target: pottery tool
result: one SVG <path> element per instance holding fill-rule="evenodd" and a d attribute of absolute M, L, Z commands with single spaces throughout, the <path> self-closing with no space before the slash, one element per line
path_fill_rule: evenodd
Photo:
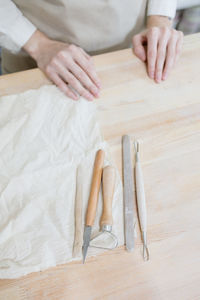
<path fill-rule="evenodd" d="M 134 146 L 135 144 L 136 160 L 135 170 L 136 184 L 136 188 L 137 202 L 139 218 L 140 226 L 142 235 L 143 245 L 143 256 L 144 260 L 149 260 L 149 253 L 147 245 L 146 229 L 147 225 L 147 221 L 146 204 L 144 186 L 143 176 L 141 166 L 139 154 L 139 142 L 135 140 Z"/>
<path fill-rule="evenodd" d="M 117 247 L 118 243 L 117 237 L 112 233 L 113 218 L 112 215 L 112 204 L 114 193 L 116 174 L 115 168 L 112 166 L 106 166 L 103 170 L 103 208 L 102 215 L 100 221 L 100 233 L 91 240 L 91 246 L 96 248 L 109 249 L 111 250 Z M 104 246 L 101 245 L 104 244 Z M 108 244 L 108 246 L 105 245 Z"/>
<path fill-rule="evenodd" d="M 131 147 L 130 138 L 127 134 L 122 137 L 123 157 L 123 171 L 124 193 L 124 197 L 125 219 L 125 242 L 127 251 L 131 252 L 134 248 L 134 244 L 135 226 L 136 222 L 134 210 L 134 198 L 133 177 L 133 172 L 131 158 Z"/>
<path fill-rule="evenodd" d="M 92 182 L 91 187 L 86 216 L 85 228 L 84 232 L 83 241 L 83 262 L 84 264 L 85 260 L 90 241 L 91 232 L 92 228 L 95 218 L 97 206 L 97 202 L 98 202 L 101 179 L 104 161 L 104 155 L 105 155 L 103 150 L 98 150 L 95 160 L 93 172 Z"/>
<path fill-rule="evenodd" d="M 83 199 L 82 195 L 83 191 L 82 180 L 83 179 L 82 168 L 80 164 L 77 169 L 76 180 L 76 187 L 75 206 L 75 233 L 74 238 L 73 253 L 73 257 L 77 257 L 81 255 L 82 246 L 83 242 L 83 233 L 82 220 L 83 222 L 82 213 L 82 203 Z"/>

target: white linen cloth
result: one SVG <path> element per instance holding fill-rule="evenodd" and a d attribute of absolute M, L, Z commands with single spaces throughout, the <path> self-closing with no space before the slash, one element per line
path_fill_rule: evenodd
<path fill-rule="evenodd" d="M 105 165 L 110 164 L 110 159 L 107 145 L 102 139 L 98 123 L 96 119 L 96 107 L 94 103 L 89 102 L 82 98 L 78 101 L 73 101 L 60 92 L 55 86 L 44 86 L 37 90 L 31 90 L 18 95 L 5 96 L 0 98 L 0 236 L 0 278 L 16 278 L 32 272 L 43 270 L 56 265 L 65 263 L 72 260 L 72 251 L 74 239 L 74 207 L 76 184 L 76 170 L 80 163 L 83 169 L 83 214 L 85 217 L 95 156 L 98 149 L 105 149 L 106 154 Z M 123 216 L 122 187 L 118 172 L 113 203 L 113 216 L 114 220 L 113 231 L 118 237 L 120 246 L 124 243 L 123 228 Z M 93 230 L 93 236 L 99 232 L 99 221 L 102 210 L 102 200 L 100 195 L 96 219 Z M 88 255 L 98 254 L 98 249 L 90 248 Z"/>

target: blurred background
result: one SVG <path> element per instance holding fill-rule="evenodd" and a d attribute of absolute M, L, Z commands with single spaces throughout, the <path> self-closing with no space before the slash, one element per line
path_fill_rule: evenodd
<path fill-rule="evenodd" d="M 193 33 L 200 32 L 200 0 L 178 0 L 178 7 L 175 19 L 174 20 L 174 28 L 183 31 L 184 35 L 192 34 Z"/>
<path fill-rule="evenodd" d="M 173 23 L 173 27 L 179 30 L 180 30 L 186 35 L 195 33 L 200 32 L 200 0 L 178 0 L 178 6 L 176 16 Z M 0 49 L 0 76 L 1 74 L 1 47 Z"/>

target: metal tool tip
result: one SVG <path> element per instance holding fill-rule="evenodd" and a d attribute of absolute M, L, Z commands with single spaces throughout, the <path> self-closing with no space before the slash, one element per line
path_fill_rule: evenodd
<path fill-rule="evenodd" d="M 149 251 L 147 246 L 145 245 L 143 245 L 143 257 L 144 261 L 148 261 L 149 259 Z"/>
<path fill-rule="evenodd" d="M 135 152 L 139 152 L 139 141 L 135 140 L 134 143 Z"/>
<path fill-rule="evenodd" d="M 87 251 L 86 252 L 83 248 L 83 258 L 82 263 L 84 264 L 85 263 Z"/>
<path fill-rule="evenodd" d="M 82 261 L 84 265 L 86 258 L 87 252 L 87 248 L 89 247 L 85 246 L 87 247 L 83 247 L 83 261 Z"/>
<path fill-rule="evenodd" d="M 143 257 L 144 261 L 148 261 L 149 259 L 149 251 L 147 245 L 147 243 L 146 232 L 142 231 L 143 246 Z"/>

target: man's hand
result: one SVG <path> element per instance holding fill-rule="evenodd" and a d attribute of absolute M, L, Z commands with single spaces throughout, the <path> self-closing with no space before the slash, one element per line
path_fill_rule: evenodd
<path fill-rule="evenodd" d="M 142 60 L 147 62 L 147 69 L 149 77 L 153 79 L 158 83 L 166 79 L 172 67 L 173 67 L 180 55 L 183 39 L 183 34 L 181 31 L 177 31 L 171 28 L 171 21 L 167 17 L 157 16 L 150 16 L 147 20 L 147 29 L 143 32 L 134 36 L 133 39 L 133 45 L 134 51 L 138 58 Z"/>
<path fill-rule="evenodd" d="M 84 50 L 79 47 L 56 41 L 51 40 L 44 35 L 44 34 L 37 30 L 25 45 L 24 50 L 29 53 L 29 55 L 35 59 L 39 68 L 68 96 L 77 101 L 79 97 L 76 92 L 80 95 L 86 98 L 87 100 L 92 101 L 94 97 L 98 97 L 101 83 L 96 73 L 94 65 L 91 58 Z M 72 87 L 73 89 L 69 88 Z"/>

